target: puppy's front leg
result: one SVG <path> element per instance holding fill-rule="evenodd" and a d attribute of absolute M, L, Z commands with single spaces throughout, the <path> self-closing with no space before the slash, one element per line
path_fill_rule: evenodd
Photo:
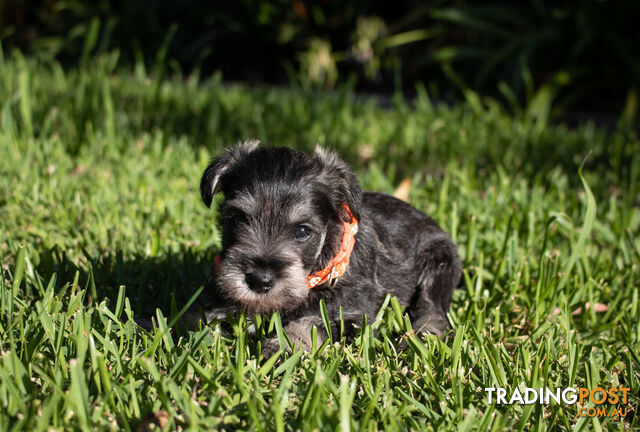
<path fill-rule="evenodd" d="M 326 340 L 328 336 L 322 320 L 319 316 L 304 316 L 288 323 L 283 327 L 286 333 L 293 346 L 298 346 L 310 352 L 312 349 L 312 340 L 311 333 L 313 326 L 316 326 L 318 338 L 317 342 L 319 346 Z M 268 358 L 280 349 L 278 338 L 274 337 L 265 341 L 262 346 L 262 353 L 264 358 Z M 287 351 L 290 351 L 289 347 L 285 347 Z"/>
<path fill-rule="evenodd" d="M 284 329 L 291 342 L 294 346 L 298 346 L 311 353 L 313 343 L 311 333 L 313 326 L 317 328 L 317 346 L 321 346 L 326 341 L 329 336 L 323 321 L 321 317 L 317 315 L 307 315 L 292 321 L 285 325 Z M 344 321 L 342 323 L 337 319 L 331 321 L 331 331 L 335 342 L 340 336 L 341 326 L 344 326 L 344 336 L 347 341 L 351 341 L 357 334 L 364 312 L 359 311 L 343 314 Z M 263 343 L 262 353 L 264 358 L 268 358 L 280 348 L 277 337 L 268 340 Z"/>

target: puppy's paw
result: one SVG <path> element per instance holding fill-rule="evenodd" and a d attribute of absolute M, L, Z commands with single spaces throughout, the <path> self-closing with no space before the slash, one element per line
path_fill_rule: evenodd
<path fill-rule="evenodd" d="M 441 337 L 447 334 L 451 328 L 451 326 L 445 315 L 433 314 L 418 319 L 413 322 L 412 326 L 416 334 L 429 334 Z"/>
<path fill-rule="evenodd" d="M 277 338 L 272 338 L 263 341 L 261 345 L 261 353 L 264 361 L 265 361 L 272 357 L 280 348 L 279 342 Z"/>

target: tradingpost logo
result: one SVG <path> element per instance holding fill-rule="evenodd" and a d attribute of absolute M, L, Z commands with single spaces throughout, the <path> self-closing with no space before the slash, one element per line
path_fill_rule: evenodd
<path fill-rule="evenodd" d="M 577 388 L 569 387 L 552 389 L 546 388 L 516 387 L 510 394 L 505 388 L 499 387 L 484 388 L 487 393 L 488 404 L 507 405 L 519 404 L 524 405 L 536 404 L 547 405 L 552 401 L 558 404 L 571 405 L 578 404 L 577 417 L 611 417 L 620 419 L 627 415 L 627 408 L 629 387 L 612 387 L 608 388 L 598 387 L 591 389 L 581 387 Z M 593 406 L 588 407 L 589 401 Z"/>

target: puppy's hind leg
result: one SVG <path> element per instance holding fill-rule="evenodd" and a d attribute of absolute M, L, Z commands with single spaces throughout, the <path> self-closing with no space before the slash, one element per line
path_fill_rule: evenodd
<path fill-rule="evenodd" d="M 449 308 L 453 291 L 458 284 L 461 276 L 461 263 L 455 246 L 446 234 L 438 233 L 427 238 L 419 262 L 424 263 L 417 287 L 410 304 L 409 313 L 414 330 L 418 333 L 431 333 L 439 336 L 444 334 L 451 327 L 446 315 Z"/>

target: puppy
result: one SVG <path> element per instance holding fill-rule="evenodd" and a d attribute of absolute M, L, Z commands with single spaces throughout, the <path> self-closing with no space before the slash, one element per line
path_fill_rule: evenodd
<path fill-rule="evenodd" d="M 333 326 L 339 319 L 339 307 L 343 308 L 343 317 L 359 323 L 363 314 L 374 317 L 388 292 L 397 298 L 400 304 L 407 307 L 415 331 L 442 335 L 449 326 L 446 314 L 450 305 L 452 293 L 461 278 L 461 266 L 456 247 L 446 233 L 428 216 L 394 197 L 374 192 L 363 192 L 355 175 L 335 153 L 318 148 L 313 157 L 287 148 L 259 148 L 259 141 L 246 141 L 229 149 L 206 168 L 201 180 L 201 196 L 208 208 L 219 190 L 225 196 L 219 212 L 222 229 L 222 250 L 216 261 L 216 286 L 218 294 L 237 308 L 244 308 L 250 315 L 279 311 L 289 339 L 307 349 L 311 347 L 311 328 L 316 325 L 320 339 L 327 337 L 320 314 L 319 300 L 323 299 Z M 279 346 L 275 338 L 264 345 L 263 352 L 275 351 Z"/>

